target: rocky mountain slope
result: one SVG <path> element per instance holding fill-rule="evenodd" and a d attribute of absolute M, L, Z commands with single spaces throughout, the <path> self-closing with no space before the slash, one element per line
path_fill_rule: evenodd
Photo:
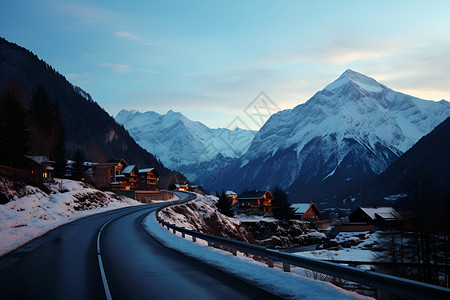
<path fill-rule="evenodd" d="M 289 189 L 291 201 L 296 202 L 332 198 L 378 175 L 422 137 L 450 115 L 450 103 L 444 100 L 437 102 L 424 100 L 397 92 L 364 75 L 348 69 L 336 80 L 314 95 L 310 100 L 292 109 L 282 111 L 274 114 L 258 132 L 248 150 L 241 158 L 222 173 L 221 180 L 214 188 L 225 186 L 238 190 L 257 188 L 261 189 L 272 188 L 277 185 Z M 239 174 L 239 180 L 235 179 L 235 174 Z"/>
<path fill-rule="evenodd" d="M 367 204 L 376 203 L 380 203 L 384 200 L 384 204 L 397 206 L 401 210 L 416 210 L 421 216 L 427 212 L 432 214 L 434 220 L 441 219 L 445 225 L 440 228 L 443 230 L 450 230 L 446 219 L 450 212 L 450 208 L 448 201 L 450 194 L 450 117 L 449 117 L 428 134 L 420 139 L 413 147 L 406 152 L 368 185 L 357 193 L 355 193 L 350 197 L 359 198 Z"/>

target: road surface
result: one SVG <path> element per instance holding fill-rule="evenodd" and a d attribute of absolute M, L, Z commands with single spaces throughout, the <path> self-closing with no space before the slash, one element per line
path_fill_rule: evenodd
<path fill-rule="evenodd" d="M 112 299 L 266 299 L 277 298 L 271 294 L 248 283 L 163 246 L 149 235 L 141 226 L 143 218 L 163 204 L 150 204 L 111 211 L 87 217 L 59 227 L 0 258 L 0 299 L 105 299 L 107 294 L 102 280 L 97 253 L 97 238 L 103 225 L 110 221 L 104 228 L 100 236 L 101 255 L 105 277 Z"/>

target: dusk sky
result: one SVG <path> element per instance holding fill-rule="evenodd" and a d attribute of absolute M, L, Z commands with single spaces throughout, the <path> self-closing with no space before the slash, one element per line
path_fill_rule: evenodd
<path fill-rule="evenodd" d="M 0 36 L 32 51 L 51 65 L 71 82 L 85 90 L 109 113 L 114 116 L 122 109 L 151 110 L 164 113 L 171 109 L 213 127 L 226 127 L 237 116 L 245 117 L 243 111 L 262 90 L 282 109 L 292 108 L 308 99 L 349 68 L 372 77 L 391 88 L 421 98 L 433 100 L 450 99 L 450 1 L 194 1 L 69 1 L 53 0 L 27 1 L 3 1 L 0 5 Z M 249 124 L 254 130 L 258 126 Z"/>

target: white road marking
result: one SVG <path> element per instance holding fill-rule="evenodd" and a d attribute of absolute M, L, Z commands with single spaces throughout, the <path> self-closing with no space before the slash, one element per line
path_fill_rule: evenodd
<path fill-rule="evenodd" d="M 100 240 L 102 231 L 110 222 L 121 216 L 117 216 L 107 221 L 101 228 L 97 236 L 97 251 L 98 259 L 100 270 L 101 275 L 104 288 L 107 300 L 112 300 L 112 298 L 104 269 L 102 260 L 101 255 Z"/>

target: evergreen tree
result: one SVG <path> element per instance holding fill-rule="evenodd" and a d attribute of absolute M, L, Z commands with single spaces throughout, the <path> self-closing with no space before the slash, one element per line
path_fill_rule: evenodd
<path fill-rule="evenodd" d="M 272 205 L 272 209 L 274 217 L 280 220 L 289 220 L 293 218 L 294 216 L 294 210 L 291 206 L 291 204 L 288 199 L 288 197 L 285 191 L 279 187 L 277 187 L 273 190 L 272 197 L 273 195 Z"/>
<path fill-rule="evenodd" d="M 64 177 L 66 168 L 66 161 L 65 134 L 64 125 L 62 121 L 58 109 L 57 111 L 57 115 L 55 115 L 55 139 L 53 147 L 50 156 L 55 162 L 55 177 L 62 178 Z"/>
<path fill-rule="evenodd" d="M 84 176 L 84 169 L 83 162 L 84 160 L 83 155 L 80 149 L 76 149 L 78 150 L 75 152 L 74 162 L 75 161 L 72 172 L 72 178 L 75 180 L 81 180 Z"/>
<path fill-rule="evenodd" d="M 58 106 L 50 101 L 49 96 L 46 90 L 43 86 L 39 86 L 33 96 L 29 112 L 31 128 L 31 134 L 33 147 L 31 152 L 35 155 L 39 155 L 48 156 L 50 159 L 55 161 L 55 176 L 62 178 L 65 173 L 66 163 L 65 134 L 64 125 L 60 115 Z"/>
<path fill-rule="evenodd" d="M 14 94 L 8 92 L 3 98 L 1 103 L 0 118 L 0 163 L 10 166 L 17 167 L 24 167 L 24 155 L 27 154 L 28 148 L 28 136 L 27 118 L 26 113 L 22 105 Z"/>
<path fill-rule="evenodd" d="M 230 198 L 226 197 L 226 195 L 224 191 L 223 190 L 220 196 L 216 193 L 219 199 L 217 203 L 217 207 L 219 211 L 220 212 L 225 215 L 231 217 L 235 216 L 234 215 L 234 211 L 232 208 L 232 201 Z"/>

